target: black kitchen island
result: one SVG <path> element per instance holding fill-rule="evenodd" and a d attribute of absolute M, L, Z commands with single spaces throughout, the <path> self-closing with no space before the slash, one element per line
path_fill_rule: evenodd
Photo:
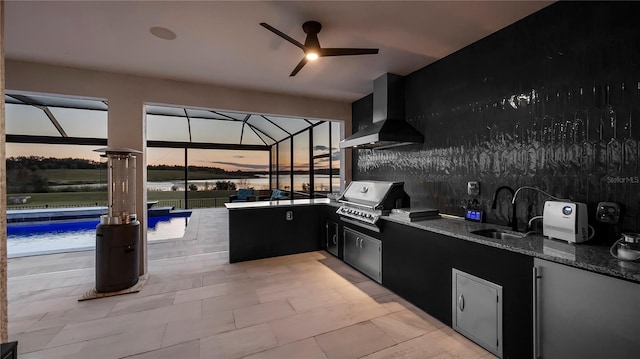
<path fill-rule="evenodd" d="M 225 205 L 229 212 L 229 259 L 231 263 L 320 250 L 323 246 L 320 239 L 321 231 L 320 210 L 330 201 L 326 199 L 299 199 L 295 200 L 264 201 L 237 203 L 226 203 Z"/>

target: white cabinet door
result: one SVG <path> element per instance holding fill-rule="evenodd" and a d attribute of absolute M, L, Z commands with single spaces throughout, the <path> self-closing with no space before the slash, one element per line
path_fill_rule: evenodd
<path fill-rule="evenodd" d="M 452 292 L 453 296 L 452 307 L 452 327 L 456 330 L 498 356 L 502 358 L 502 287 L 495 284 L 456 269 L 452 269 Z"/>

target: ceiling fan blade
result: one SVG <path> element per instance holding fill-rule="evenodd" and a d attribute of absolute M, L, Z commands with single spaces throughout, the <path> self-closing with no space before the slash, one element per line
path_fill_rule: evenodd
<path fill-rule="evenodd" d="M 321 51 L 320 56 L 341 56 L 356 55 L 377 54 L 379 51 L 379 49 L 365 48 L 322 48 Z"/>
<path fill-rule="evenodd" d="M 308 61 L 308 60 L 305 56 L 294 69 L 290 75 L 290 77 L 295 76 L 302 68 Z"/>
<path fill-rule="evenodd" d="M 264 23 L 260 23 L 260 25 L 267 29 L 286 40 L 303 50 L 305 49 L 304 45 L 287 35 L 273 27 L 268 24 L 263 22 Z"/>

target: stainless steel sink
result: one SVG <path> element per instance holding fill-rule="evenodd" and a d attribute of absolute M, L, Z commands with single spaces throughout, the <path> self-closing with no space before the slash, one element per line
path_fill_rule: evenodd
<path fill-rule="evenodd" d="M 506 240 L 515 239 L 520 239 L 524 237 L 524 236 L 511 233 L 507 232 L 497 229 L 484 229 L 480 230 L 471 231 L 470 233 L 490 238 Z"/>

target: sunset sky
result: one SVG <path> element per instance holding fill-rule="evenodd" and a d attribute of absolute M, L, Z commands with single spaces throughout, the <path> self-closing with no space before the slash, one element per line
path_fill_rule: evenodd
<path fill-rule="evenodd" d="M 269 159 L 269 152 L 257 151 L 206 150 L 191 149 L 188 153 L 189 164 L 195 166 L 216 167 L 231 171 L 241 170 L 246 171 L 268 171 Z M 82 158 L 101 162 L 100 154 L 94 151 L 97 146 L 59 145 L 51 145 L 7 143 L 6 148 L 7 157 L 30 156 L 69 158 Z M 184 165 L 184 150 L 168 148 L 148 148 L 147 165 Z M 302 170 L 309 167 L 307 163 L 301 164 L 296 161 L 294 165 L 294 170 Z M 294 155 L 294 158 L 299 158 L 309 154 L 306 148 L 299 149 L 298 155 Z M 316 146 L 320 152 L 326 152 L 329 148 L 322 146 Z M 339 156 L 334 156 L 334 166 L 338 166 Z M 324 167 L 328 167 L 328 159 L 324 159 L 319 163 L 325 163 Z"/>
<path fill-rule="evenodd" d="M 214 150 L 188 150 L 189 165 L 221 168 L 230 171 L 242 170 L 251 171 L 268 171 L 269 161 L 269 152 L 257 151 L 236 151 Z M 100 154 L 93 151 L 97 146 L 83 146 L 26 144 L 6 143 L 6 157 L 33 156 L 68 158 L 81 158 L 96 161 L 101 161 Z M 184 150 L 167 148 L 148 148 L 147 165 L 177 165 L 182 166 L 184 162 Z"/>
<path fill-rule="evenodd" d="M 220 168 L 230 171 L 269 171 L 269 151 L 213 150 L 189 149 L 188 154 L 189 165 Z M 54 107 L 48 107 L 51 112 L 69 137 L 94 138 L 107 138 L 107 112 L 98 110 L 73 109 Z M 192 119 L 190 123 L 194 142 L 225 143 L 237 144 L 243 138 L 243 143 L 263 144 L 254 131 L 245 130 L 241 121 L 223 121 L 207 119 Z M 61 135 L 42 109 L 27 105 L 6 103 L 6 134 L 27 135 L 61 137 Z M 62 145 L 6 143 L 6 157 L 33 156 L 68 158 L 79 158 L 100 161 L 99 153 L 93 151 L 99 146 Z M 148 115 L 147 128 L 147 136 L 148 140 L 180 141 L 189 142 L 188 120 L 180 117 Z M 168 148 L 147 148 L 147 165 L 184 165 L 184 150 Z M 294 170 L 306 170 L 309 165 L 309 136 L 306 132 L 294 137 Z M 323 123 L 314 128 L 314 155 L 329 153 L 329 123 Z M 271 117 L 271 121 L 278 121 L 279 126 L 283 126 L 293 133 L 297 130 L 308 127 L 309 123 L 301 119 Z M 253 125 L 272 126 L 272 129 L 265 128 L 270 137 L 285 138 L 286 134 L 281 128 L 254 114 L 249 122 L 255 121 Z M 289 165 L 289 152 L 290 141 L 286 140 L 282 146 L 281 159 L 285 165 Z M 333 151 L 338 152 L 339 131 L 332 131 Z M 329 157 L 316 160 L 316 166 L 328 168 Z M 333 166 L 338 166 L 339 162 L 335 162 Z"/>

